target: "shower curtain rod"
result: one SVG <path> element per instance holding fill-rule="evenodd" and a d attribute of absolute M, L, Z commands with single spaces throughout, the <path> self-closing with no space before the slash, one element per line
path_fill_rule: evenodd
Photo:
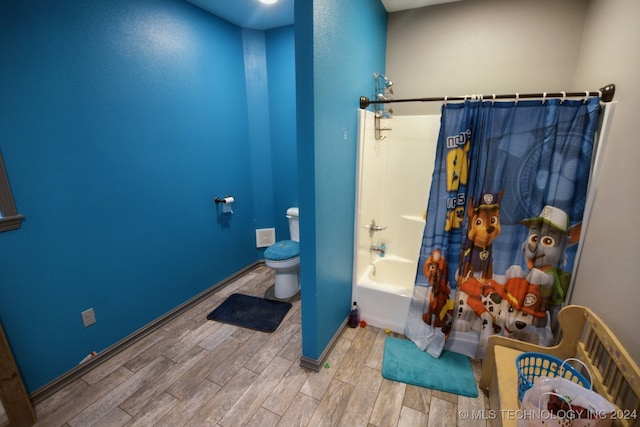
<path fill-rule="evenodd" d="M 612 102 L 615 91 L 615 84 L 610 84 L 605 86 L 598 91 L 590 92 L 571 92 L 549 93 L 513 94 L 504 94 L 498 95 L 494 94 L 488 95 L 473 95 L 446 97 L 415 98 L 409 99 L 386 99 L 370 100 L 364 96 L 360 96 L 360 108 L 364 109 L 373 104 L 379 104 L 405 102 L 432 102 L 455 101 L 463 101 L 471 98 L 488 100 L 501 99 L 519 99 L 542 98 L 559 98 L 576 97 L 599 96 L 603 102 Z"/>

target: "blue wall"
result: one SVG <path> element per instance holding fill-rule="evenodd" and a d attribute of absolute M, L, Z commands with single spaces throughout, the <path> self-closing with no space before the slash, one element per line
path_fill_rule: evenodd
<path fill-rule="evenodd" d="M 258 215 L 255 220 L 255 228 L 275 227 L 277 240 L 289 239 L 288 221 L 284 215 L 289 207 L 298 206 L 298 178 L 296 158 L 296 115 L 294 34 L 292 25 L 265 31 L 243 29 L 245 51 L 246 71 L 251 149 L 251 159 L 253 170 L 254 205 Z M 263 258 L 264 249 L 259 249 L 259 258 Z"/>
<path fill-rule="evenodd" d="M 26 217 L 21 229 L 0 234 L 0 316 L 28 390 L 33 391 L 77 365 L 92 350 L 101 351 L 257 259 L 255 226 L 274 226 L 272 219 L 281 209 L 255 203 L 256 182 L 279 193 L 268 167 L 253 172 L 251 151 L 260 145 L 250 135 L 251 114 L 248 107 L 244 44 L 248 39 L 241 29 L 180 0 L 8 0 L 0 4 L 0 94 L 0 144 L 19 213 Z M 280 56 L 293 36 L 293 28 L 267 36 L 267 45 Z M 233 217 L 221 215 L 212 198 L 229 194 L 237 197 Z M 93 306 L 98 323 L 88 328 L 82 326 L 80 311 Z M 257 81 L 251 90 L 260 93 L 268 83 Z M 287 203 L 297 202 L 287 188 Z M 288 127 L 295 126 L 294 119 L 282 119 Z M 258 113 L 269 107 L 265 102 L 257 108 Z M 285 174 L 295 174 L 295 166 Z"/>
<path fill-rule="evenodd" d="M 284 214 L 289 207 L 298 206 L 298 179 L 297 156 L 296 122 L 295 53 L 294 27 L 283 27 L 267 31 L 266 38 L 269 102 L 269 107 L 271 127 L 270 132 L 273 186 L 276 190 L 273 195 L 273 204 L 275 215 L 276 232 L 278 240 L 289 239 L 288 221 Z"/>
<path fill-rule="evenodd" d="M 264 31 L 243 29 L 243 37 L 248 113 L 249 117 L 248 126 L 251 148 L 250 152 L 252 168 L 251 169 L 254 195 L 253 202 L 256 214 L 255 221 L 255 228 L 261 228 L 274 227 L 273 181 L 264 178 L 272 176 L 272 162 L 270 144 L 270 137 L 269 96 L 267 80 L 267 55 Z M 258 249 L 259 254 L 263 255 L 264 249 Z"/>
<path fill-rule="evenodd" d="M 371 96 L 373 89 L 373 72 L 384 72 L 386 52 L 386 12 L 379 1 L 363 0 L 318 0 L 311 2 L 296 2 L 295 8 L 298 139 L 298 168 L 300 172 L 301 252 L 303 357 L 318 360 L 348 314 L 351 302 L 357 125 L 356 113 L 361 95 Z"/>

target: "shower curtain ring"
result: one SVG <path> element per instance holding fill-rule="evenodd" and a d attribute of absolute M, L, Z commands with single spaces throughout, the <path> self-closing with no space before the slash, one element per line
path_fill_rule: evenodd
<path fill-rule="evenodd" d="M 444 99 L 444 106 L 448 105 L 447 104 L 448 96 L 445 96 Z"/>
<path fill-rule="evenodd" d="M 513 105 L 517 105 L 519 101 L 519 93 L 514 94 L 516 95 L 515 98 L 515 104 Z"/>
<path fill-rule="evenodd" d="M 542 104 L 544 105 L 546 101 L 547 92 L 544 92 L 543 95 Z"/>
<path fill-rule="evenodd" d="M 493 93 L 492 101 L 492 105 L 494 105 L 496 100 L 496 95 L 497 94 Z"/>
<path fill-rule="evenodd" d="M 566 93 L 564 90 L 562 93 L 563 96 L 562 97 L 561 104 L 565 102 L 564 101 L 566 100 Z"/>
<path fill-rule="evenodd" d="M 585 91 L 585 98 L 583 102 L 583 103 L 587 103 L 588 101 L 589 95 L 589 91 Z"/>

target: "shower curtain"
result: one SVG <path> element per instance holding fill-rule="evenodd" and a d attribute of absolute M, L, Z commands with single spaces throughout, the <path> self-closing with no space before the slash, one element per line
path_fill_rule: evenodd
<path fill-rule="evenodd" d="M 557 333 L 557 313 L 567 298 L 589 181 L 599 109 L 599 97 L 580 100 L 555 99 L 551 100 L 500 102 L 473 100 L 443 106 L 435 166 L 427 208 L 427 216 L 416 281 L 405 333 L 418 347 L 437 358 L 445 348 L 474 358 L 483 358 L 489 335 L 499 334 L 544 345 L 551 345 Z"/>

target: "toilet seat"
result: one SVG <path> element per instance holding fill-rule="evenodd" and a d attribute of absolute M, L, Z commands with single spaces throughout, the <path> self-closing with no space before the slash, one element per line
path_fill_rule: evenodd
<path fill-rule="evenodd" d="M 276 243 L 270 246 L 265 250 L 264 254 L 265 260 L 278 261 L 284 261 L 296 257 L 300 255 L 300 246 L 298 242 L 291 240 L 284 240 Z"/>

